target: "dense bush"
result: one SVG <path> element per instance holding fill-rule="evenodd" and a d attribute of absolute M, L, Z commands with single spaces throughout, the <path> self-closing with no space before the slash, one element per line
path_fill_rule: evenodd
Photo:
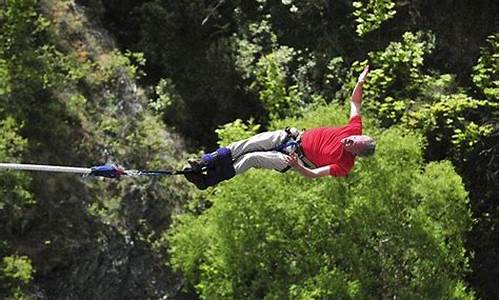
<path fill-rule="evenodd" d="M 201 215 L 186 214 L 180 217 L 170 236 L 173 265 L 183 272 L 189 283 L 206 299 L 259 299 L 314 299 L 337 298 L 349 299 L 408 298 L 435 298 L 472 299 L 474 294 L 466 288 L 463 279 L 468 263 L 463 240 L 472 223 L 467 194 L 460 178 L 448 161 L 424 165 L 422 155 L 422 138 L 394 128 L 381 133 L 368 130 L 377 137 L 378 147 L 375 158 L 359 160 L 354 172 L 345 179 L 326 178 L 317 180 L 308 180 L 290 172 L 283 175 L 270 171 L 251 171 L 214 189 L 205 196 L 213 206 Z M 319 108 L 303 120 L 290 121 L 292 125 L 305 124 L 312 126 L 339 124 L 346 119 L 337 106 Z"/>

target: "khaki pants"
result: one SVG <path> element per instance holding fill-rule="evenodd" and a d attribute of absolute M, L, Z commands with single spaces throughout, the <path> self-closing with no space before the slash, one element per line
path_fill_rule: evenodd
<path fill-rule="evenodd" d="M 279 131 L 263 132 L 245 140 L 235 142 L 227 146 L 231 151 L 234 162 L 233 165 L 237 174 L 241 174 L 251 168 L 261 168 L 278 170 L 279 171 L 284 169 L 288 166 L 285 161 L 286 154 L 274 150 L 285 142 L 287 138 L 287 132 L 284 130 L 277 130 Z M 291 130 L 297 130 L 293 128 Z"/>

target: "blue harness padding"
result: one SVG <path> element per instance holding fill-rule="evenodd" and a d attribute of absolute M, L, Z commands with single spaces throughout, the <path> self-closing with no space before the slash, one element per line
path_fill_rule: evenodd
<path fill-rule="evenodd" d="M 202 156 L 202 161 L 204 165 L 208 168 L 212 168 L 218 165 L 223 165 L 232 164 L 232 154 L 230 149 L 228 148 L 220 148 L 215 151 L 211 153 L 207 153 Z"/>
<path fill-rule="evenodd" d="M 118 178 L 121 176 L 126 174 L 126 172 L 121 168 L 111 165 L 103 165 L 99 166 L 96 166 L 92 167 L 89 176 L 94 176 L 110 178 Z"/>
<path fill-rule="evenodd" d="M 289 140 L 285 142 L 279 146 L 275 149 L 276 151 L 281 152 L 285 154 L 289 154 L 295 152 L 295 151 L 299 146 L 299 142 L 295 141 L 297 140 L 290 139 Z"/>
<path fill-rule="evenodd" d="M 214 186 L 222 181 L 230 179 L 236 175 L 236 173 L 233 164 L 233 160 L 231 150 L 227 148 L 219 148 L 214 152 L 203 155 L 202 160 L 206 168 L 207 174 L 205 178 L 205 183 L 209 186 Z"/>
<path fill-rule="evenodd" d="M 299 152 L 300 143 L 300 139 L 297 139 L 297 136 L 295 136 L 291 133 L 291 129 L 292 128 L 288 127 L 284 130 L 287 132 L 287 137 L 283 143 L 276 148 L 274 150 L 282 153 L 287 155 L 291 155 L 293 153 L 297 153 L 298 150 Z M 282 173 L 284 173 L 290 169 L 291 169 L 291 166 L 286 166 L 285 168 L 281 170 L 276 170 Z"/>

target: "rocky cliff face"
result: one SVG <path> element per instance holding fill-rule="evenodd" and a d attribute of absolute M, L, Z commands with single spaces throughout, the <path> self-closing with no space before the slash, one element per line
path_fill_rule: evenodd
<path fill-rule="evenodd" d="M 32 178 L 30 189 L 36 201 L 8 230 L 0 230 L 1 238 L 20 254 L 28 256 L 35 271 L 27 294 L 37 299 L 169 299 L 182 297 L 180 277 L 169 268 L 167 246 L 162 238 L 171 223 L 171 216 L 190 197 L 191 189 L 180 177 L 154 179 L 128 178 L 117 180 L 100 180 L 64 174 L 30 174 Z M 152 169 L 179 168 L 184 156 L 182 140 L 165 129 L 159 117 L 148 109 L 148 99 L 134 81 L 138 75 L 137 65 L 141 63 L 140 54 L 124 54 L 114 49 L 113 39 L 96 24 L 89 21 L 85 11 L 72 1 L 46 1 L 38 2 L 37 11 L 50 22 L 48 32 L 54 35 L 54 50 L 72 67 L 68 82 L 57 82 L 57 88 L 46 88 L 43 96 L 28 113 L 23 132 L 30 144 L 23 161 L 82 166 L 89 166 L 112 162 L 130 169 Z M 51 111 L 56 106 L 58 114 Z"/>

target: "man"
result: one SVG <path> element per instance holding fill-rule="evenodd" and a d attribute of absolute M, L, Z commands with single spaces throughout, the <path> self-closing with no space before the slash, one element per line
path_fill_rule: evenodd
<path fill-rule="evenodd" d="M 326 176 L 346 176 L 352 169 L 357 156 L 372 156 L 376 147 L 373 139 L 362 134 L 361 108 L 362 104 L 362 88 L 369 71 L 368 65 L 359 76 L 351 98 L 351 105 L 350 118 L 348 124 L 342 127 L 325 127 L 311 129 L 301 133 L 294 128 L 269 132 L 260 133 L 248 139 L 233 143 L 210 154 L 205 154 L 199 161 L 188 161 L 192 167 L 185 169 L 185 177 L 200 189 L 215 185 L 221 181 L 226 180 L 251 168 L 263 168 L 284 171 L 291 167 L 307 178 L 316 178 Z"/>

